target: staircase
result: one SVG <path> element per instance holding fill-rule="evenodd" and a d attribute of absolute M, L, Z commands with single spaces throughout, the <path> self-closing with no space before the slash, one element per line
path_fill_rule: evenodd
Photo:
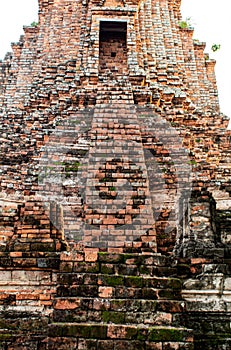
<path fill-rule="evenodd" d="M 90 148 L 88 168 L 87 189 L 91 187 L 97 176 L 90 176 L 98 165 L 94 162 L 96 158 L 105 174 L 105 182 L 93 185 L 99 192 L 85 213 L 92 226 L 97 218 L 99 226 L 94 228 L 95 240 L 91 236 L 91 244 L 85 242 L 90 247 L 81 252 L 62 253 L 60 267 L 57 277 L 57 291 L 53 302 L 54 310 L 51 323 L 48 328 L 48 348 L 98 350 L 111 349 L 115 350 L 194 349 L 192 330 L 174 325 L 174 315 L 179 314 L 185 311 L 185 307 L 181 297 L 181 281 L 176 278 L 176 267 L 173 259 L 156 253 L 156 240 L 153 217 L 148 189 L 147 177 L 140 133 L 140 129 L 133 103 L 132 89 L 126 78 L 118 79 L 115 87 L 113 79 L 101 78 L 102 82 L 98 90 L 97 100 L 92 123 L 91 138 L 92 144 L 96 146 Z M 95 204 L 101 192 L 111 194 L 110 187 L 123 179 L 122 174 L 127 174 L 131 179 L 132 173 L 128 168 L 130 159 L 130 170 L 138 167 L 142 169 L 142 176 L 138 177 L 140 184 L 137 190 L 145 192 L 146 217 L 142 212 L 143 206 L 139 205 L 135 208 L 134 203 L 127 199 L 126 204 L 130 204 L 130 211 L 125 207 L 124 220 L 130 212 L 130 226 L 134 240 L 126 241 L 127 223 L 114 220 L 119 217 L 112 210 L 121 211 L 120 221 L 123 215 L 121 209 L 116 201 L 117 197 L 110 199 L 114 206 L 108 206 L 101 212 L 91 211 L 91 207 Z M 116 150 L 116 163 L 110 163 L 113 152 L 105 138 L 113 139 Z M 105 251 L 99 251 L 97 244 L 106 241 L 107 246 L 100 246 Z M 127 170 L 118 172 L 117 165 L 124 166 Z M 109 233 L 108 237 L 103 237 L 105 224 Z M 123 156 L 128 158 L 127 164 L 121 164 Z M 126 141 L 127 148 L 117 147 Z M 107 154 L 105 164 L 102 160 L 103 153 Z M 93 231 L 85 232 L 85 237 L 89 237 Z M 110 237 L 116 238 L 110 245 Z M 109 219 L 102 222 L 101 217 Z M 125 188 L 124 192 L 129 192 L 129 188 Z M 136 215 L 140 223 L 136 224 Z M 147 231 L 142 233 L 144 226 Z M 122 228 L 116 231 L 122 223 Z M 112 176 L 113 184 L 110 177 L 109 172 Z M 122 243 L 118 231 L 123 239 Z"/>
<path fill-rule="evenodd" d="M 147 253 L 142 255 L 138 253 L 118 253 L 101 252 L 97 254 L 85 256 L 86 260 L 84 262 L 84 253 L 78 253 L 78 259 L 83 261 L 76 262 L 76 255 L 66 254 L 65 259 L 60 266 L 60 271 L 57 276 L 57 291 L 54 301 L 54 309 L 52 321 L 48 328 L 49 340 L 49 349 L 56 349 L 57 344 L 67 344 L 62 349 L 67 349 L 69 343 L 71 349 L 129 349 L 133 350 L 142 349 L 193 349 L 193 339 L 192 330 L 184 328 L 175 327 L 173 320 L 174 314 L 184 313 L 184 304 L 181 298 L 181 281 L 174 277 L 177 268 L 171 265 L 171 259 L 155 253 Z"/>

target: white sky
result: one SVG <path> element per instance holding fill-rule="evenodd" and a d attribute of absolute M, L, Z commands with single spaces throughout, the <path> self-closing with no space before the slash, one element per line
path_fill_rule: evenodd
<path fill-rule="evenodd" d="M 182 18 L 190 17 L 195 29 L 194 38 L 207 42 L 206 52 L 210 53 L 210 58 L 215 58 L 217 62 L 216 67 L 216 73 L 219 92 L 220 103 L 222 112 L 231 117 L 231 104 L 229 99 L 229 95 L 231 87 L 231 59 L 230 38 L 231 32 L 230 9 L 229 0 L 197 0 L 182 0 Z M 30 25 L 33 21 L 37 21 L 38 4 L 38 0 L 8 0 L 0 5 L 0 59 L 2 59 L 7 51 L 11 51 L 10 44 L 12 42 L 18 41 L 20 35 L 23 34 L 22 25 Z M 221 49 L 215 53 L 211 53 L 210 49 L 213 43 L 221 44 Z"/>
<path fill-rule="evenodd" d="M 231 31 L 230 8 L 230 0 L 182 0 L 181 12 L 183 18 L 190 17 L 194 27 L 194 38 L 207 43 L 205 51 L 209 53 L 210 57 L 215 59 L 217 62 L 215 68 L 218 88 L 221 111 L 231 118 L 231 105 L 230 101 L 231 83 L 231 43 L 230 39 Z M 215 43 L 221 45 L 221 49 L 214 53 L 211 50 L 211 46 Z M 230 121 L 230 127 L 231 129 L 231 119 Z"/>

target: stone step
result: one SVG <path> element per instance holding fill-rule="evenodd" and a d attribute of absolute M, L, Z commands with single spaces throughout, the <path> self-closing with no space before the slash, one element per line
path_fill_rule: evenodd
<path fill-rule="evenodd" d="M 135 276 L 117 275 L 105 274 L 97 273 L 99 274 L 89 273 L 85 273 L 81 274 L 77 273 L 57 273 L 57 281 L 60 286 L 71 285 L 79 286 L 88 285 L 97 285 L 101 287 L 107 286 L 108 287 L 114 287 L 119 286 L 137 288 L 146 288 L 165 289 L 176 290 L 181 290 L 182 286 L 182 280 L 175 278 L 154 277 L 140 276 Z"/>
<path fill-rule="evenodd" d="M 130 253 L 132 254 L 122 252 L 118 253 L 103 252 L 99 252 L 98 257 L 99 255 L 99 260 L 100 262 L 113 263 L 123 263 L 130 265 L 131 263 L 134 264 L 141 265 L 139 264 L 147 265 L 151 265 L 166 266 L 171 259 L 158 253 L 150 253 L 141 255 L 138 253 Z"/>
<path fill-rule="evenodd" d="M 102 322 L 118 324 L 122 323 L 125 324 L 137 324 L 137 323 L 149 325 L 172 325 L 172 317 L 171 313 L 162 313 L 158 312 L 154 314 L 155 313 L 149 312 L 134 312 L 124 311 L 120 312 L 110 311 L 103 311 L 69 310 L 59 310 L 55 311 L 54 310 L 53 319 L 56 322 Z"/>
<path fill-rule="evenodd" d="M 84 253 L 77 254 L 79 256 L 65 254 L 61 255 L 60 272 L 63 273 L 97 273 L 117 275 L 138 276 L 142 275 L 147 276 L 155 276 L 159 277 L 176 276 L 177 270 L 175 261 L 169 257 L 154 253 L 146 252 L 142 254 L 136 253 L 113 253 L 99 252 L 97 256 L 91 261 L 84 261 Z"/>
<path fill-rule="evenodd" d="M 85 252 L 78 252 L 78 258 L 74 255 L 57 251 L 61 249 L 65 246 L 64 242 L 53 240 L 49 242 L 39 242 L 35 240 L 30 242 L 25 240 L 24 242 L 15 242 L 14 246 L 15 250 L 8 252 L 0 252 L 0 266 L 5 268 L 13 266 L 18 267 L 24 266 L 42 268 L 60 268 L 60 273 L 99 273 L 107 275 L 140 276 L 154 276 L 158 277 L 167 276 L 176 276 L 177 271 L 175 261 L 170 258 L 156 253 L 144 252 L 143 254 L 135 253 L 109 253 L 99 252 L 94 261 L 85 261 Z"/>
<path fill-rule="evenodd" d="M 65 261 L 60 263 L 60 272 L 88 272 L 97 273 L 99 272 L 113 274 L 121 274 L 133 276 L 147 275 L 152 276 L 176 276 L 176 268 L 169 266 L 162 266 L 142 265 L 136 266 L 138 265 L 114 264 L 107 264 L 96 262 L 77 262 L 79 263 L 73 262 Z"/>
<path fill-rule="evenodd" d="M 118 299 L 96 298 L 79 298 L 69 297 L 67 298 L 56 298 L 54 302 L 54 308 L 53 321 L 58 322 L 98 322 L 132 324 L 170 325 L 172 322 L 173 314 L 176 314 L 184 312 L 185 306 L 182 301 L 170 300 L 162 300 L 140 299 L 136 300 L 132 299 Z"/>
<path fill-rule="evenodd" d="M 89 310 L 112 310 L 117 312 L 130 310 L 131 311 L 137 311 L 144 312 L 148 311 L 157 312 L 170 312 L 176 314 L 185 312 L 186 308 L 186 303 L 181 300 L 163 300 L 141 299 L 120 299 L 110 298 L 78 297 L 55 297 L 54 308 L 57 310 L 61 310 L 64 308 L 68 310 L 81 309 L 81 308 Z"/>
<path fill-rule="evenodd" d="M 125 298 L 146 299 L 162 300 L 163 299 L 170 300 L 168 299 L 175 300 L 180 300 L 181 296 L 181 291 L 179 290 L 166 289 L 146 288 L 142 287 L 138 288 L 122 286 L 117 286 L 111 287 L 92 285 L 71 285 L 73 286 L 68 285 L 62 286 L 58 286 L 57 291 L 57 297 L 70 297 L 74 296 L 75 297 L 79 296 L 84 297 L 89 297 L 91 296 L 96 298 L 101 297 Z"/>
<path fill-rule="evenodd" d="M 124 84 L 119 85 L 121 86 L 112 86 L 114 87 L 106 86 L 102 86 L 99 91 L 98 94 L 99 96 L 103 96 L 103 94 L 115 94 L 117 95 L 122 94 L 128 96 L 132 96 L 132 89 L 131 87 Z"/>
<path fill-rule="evenodd" d="M 104 105 L 102 104 L 107 104 L 107 105 L 112 102 L 117 102 L 117 101 L 121 102 L 128 103 L 130 104 L 133 99 L 134 98 L 125 96 L 124 97 L 120 95 L 116 96 L 112 96 L 106 95 L 107 96 L 98 97 L 97 100 L 97 105 L 99 105 L 99 103 L 102 107 Z"/>
<path fill-rule="evenodd" d="M 124 252 L 118 251 L 116 252 L 98 252 L 95 261 L 97 260 L 102 264 L 106 263 L 114 265 L 117 264 L 122 265 L 120 264 L 132 265 L 141 266 L 139 265 L 152 266 L 158 266 L 163 267 L 171 265 L 171 267 L 176 267 L 176 261 L 174 258 L 162 255 L 159 253 L 148 252 L 141 254 L 138 252 Z M 74 253 L 64 252 L 61 256 L 61 260 L 66 261 L 78 261 L 80 262 L 84 260 L 85 255 L 85 251 L 78 251 L 78 253 Z"/>
<path fill-rule="evenodd" d="M 5 349 L 11 349 L 15 348 L 13 344 L 24 344 L 25 349 L 34 348 L 48 350 L 64 349 L 79 350 L 126 350 L 148 350 L 159 349 L 163 350 L 176 349 L 193 350 L 193 337 L 192 330 L 185 328 L 178 328 L 166 326 L 157 326 L 153 327 L 141 325 L 137 327 L 133 325 L 98 324 L 92 323 L 85 324 L 77 323 L 53 323 L 48 325 L 46 320 L 37 326 L 37 319 L 33 318 L 32 322 L 28 321 L 28 323 L 19 321 L 15 323 L 22 328 L 12 327 L 9 324 L 9 329 L 4 328 L 0 329 L 0 339 L 1 347 Z M 30 338 L 21 331 L 26 330 L 32 323 L 36 325 L 33 332 L 31 329 Z"/>
<path fill-rule="evenodd" d="M 47 347 L 42 348 L 45 350 L 54 350 L 58 349 L 81 350 L 168 350 L 172 349 L 183 350 L 193 350 L 194 348 L 192 341 L 187 343 L 185 342 L 153 342 L 138 340 L 115 340 L 117 339 L 109 340 L 85 339 L 76 339 L 68 337 L 63 337 L 63 338 L 47 339 L 45 344 L 43 340 L 43 346 L 46 344 Z M 209 348 L 209 350 L 213 350 L 213 348 Z"/>
<path fill-rule="evenodd" d="M 119 87 L 115 87 L 111 89 L 110 87 L 104 87 L 103 89 L 102 87 L 98 94 L 98 96 L 103 96 L 105 93 L 109 95 L 121 95 L 121 91 L 122 92 L 126 95 L 128 95 L 132 94 L 132 90 L 128 88 L 124 87 L 126 88 Z"/>
<path fill-rule="evenodd" d="M 129 347 L 129 349 L 142 349 L 146 343 L 160 343 L 173 342 L 179 343 L 179 342 L 192 344 L 193 340 L 193 334 L 192 330 L 185 328 L 178 328 L 166 326 L 158 326 L 150 327 L 142 325 L 135 326 L 131 325 L 116 324 L 102 324 L 90 323 L 86 324 L 76 323 L 53 323 L 48 326 L 48 336 L 54 338 L 65 337 L 69 338 L 70 337 L 78 339 L 91 339 L 95 341 L 100 340 L 110 340 L 117 342 L 119 338 L 121 342 L 138 340 L 143 347 L 136 347 Z M 193 349 L 193 347 L 189 348 L 187 349 Z"/>

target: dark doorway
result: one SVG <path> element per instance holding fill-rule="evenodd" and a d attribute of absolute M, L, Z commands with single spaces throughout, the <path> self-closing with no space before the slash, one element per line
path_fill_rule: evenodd
<path fill-rule="evenodd" d="M 121 74 L 125 74 L 127 71 L 127 22 L 111 21 L 101 21 L 100 24 L 99 49 L 99 69 L 100 73 L 111 73 L 114 75 Z"/>

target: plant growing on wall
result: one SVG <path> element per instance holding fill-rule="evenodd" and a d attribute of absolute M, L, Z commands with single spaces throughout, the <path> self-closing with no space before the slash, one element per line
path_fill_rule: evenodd
<path fill-rule="evenodd" d="M 29 25 L 32 27 L 37 27 L 38 26 L 38 22 L 34 21 Z"/>
<path fill-rule="evenodd" d="M 215 52 L 219 50 L 221 46 L 220 44 L 213 44 L 211 48 L 213 52 Z"/>
<path fill-rule="evenodd" d="M 183 29 L 187 29 L 185 28 L 189 29 L 187 28 L 192 28 L 191 17 L 187 17 L 186 19 L 181 21 L 178 23 L 180 28 Z"/>

